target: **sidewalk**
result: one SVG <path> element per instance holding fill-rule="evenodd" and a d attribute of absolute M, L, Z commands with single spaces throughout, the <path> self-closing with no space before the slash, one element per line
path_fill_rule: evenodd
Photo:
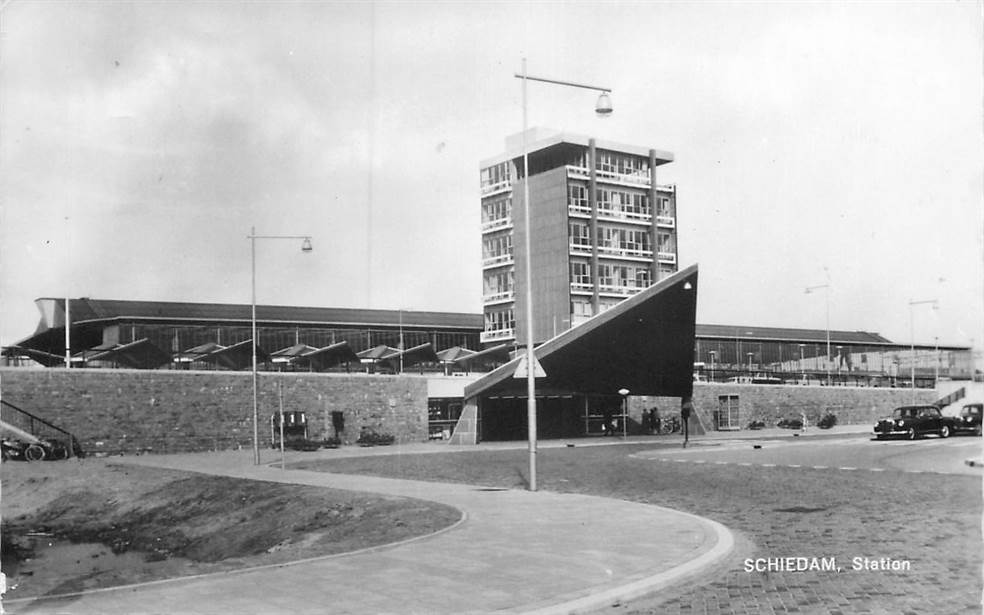
<path fill-rule="evenodd" d="M 319 486 L 430 500 L 454 506 L 463 512 L 463 522 L 436 534 L 394 545 L 267 568 L 173 580 L 98 591 L 42 601 L 11 601 L 3 605 L 7 613 L 50 613 L 128 615 L 142 613 L 193 614 L 416 613 L 565 613 L 602 607 L 660 589 L 697 575 L 727 556 L 734 544 L 730 532 L 719 524 L 695 516 L 655 506 L 582 495 L 487 489 L 481 487 L 280 469 L 278 451 L 263 450 L 263 465 L 253 466 L 251 451 L 132 457 L 122 458 L 120 462 L 263 480 Z M 424 444 L 364 449 L 353 447 L 321 451 L 324 456 L 436 452 L 449 450 L 447 444 Z"/>

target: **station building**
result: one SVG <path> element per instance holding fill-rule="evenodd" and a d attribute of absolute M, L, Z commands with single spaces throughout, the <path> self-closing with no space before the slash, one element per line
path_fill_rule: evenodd
<path fill-rule="evenodd" d="M 199 372 L 251 371 L 254 351 L 262 372 L 427 378 L 424 432 L 459 442 L 525 438 L 525 390 L 515 375 L 523 346 L 531 338 L 547 375 L 537 387 L 541 433 L 546 437 L 594 436 L 605 413 L 615 413 L 628 426 L 632 403 L 617 391 L 628 391 L 632 399 L 691 399 L 695 387 L 795 385 L 807 393 L 813 388 L 922 389 L 929 396 L 941 379 L 971 379 L 974 375 L 971 348 L 894 342 L 874 332 L 696 324 L 697 266 L 679 268 L 677 187 L 657 182 L 657 169 L 673 161 L 673 153 L 556 131 L 532 129 L 525 135 L 530 177 L 524 175 L 522 134 L 506 138 L 506 152 L 480 163 L 482 314 L 256 305 L 257 339 L 253 340 L 251 305 L 91 299 L 42 298 L 35 301 L 42 316 L 35 333 L 2 351 L 7 365 Z M 717 389 L 703 401 L 706 426 L 731 429 L 753 414 L 736 411 L 739 395 Z M 532 272 L 533 330 L 527 333 L 525 321 L 527 261 Z M 809 403 L 818 408 L 833 408 L 829 394 Z M 530 224 L 523 215 L 526 183 L 530 194 Z M 322 401 L 340 393 L 330 387 L 315 395 Z M 352 416 L 386 414 L 367 406 Z M 458 378 L 451 387 L 441 377 Z M 400 406 L 391 396 L 386 405 Z"/>

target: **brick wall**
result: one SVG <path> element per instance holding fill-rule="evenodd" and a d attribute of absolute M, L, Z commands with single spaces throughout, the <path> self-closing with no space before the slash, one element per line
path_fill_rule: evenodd
<path fill-rule="evenodd" d="M 3 399 L 76 435 L 85 451 L 115 453 L 198 451 L 252 447 L 252 381 L 250 373 L 202 371 L 82 370 L 0 368 L 0 383 Z M 258 386 L 260 447 L 270 447 L 270 415 L 278 411 L 282 385 L 284 410 L 306 410 L 311 439 L 334 436 L 330 412 L 342 410 L 346 427 L 340 438 L 347 444 L 355 443 L 363 425 L 395 436 L 399 442 L 428 440 L 427 379 L 413 376 L 383 376 L 331 374 L 260 373 Z"/>
<path fill-rule="evenodd" d="M 776 385 L 732 384 L 712 384 L 694 383 L 694 409 L 707 431 L 714 431 L 714 412 L 719 406 L 719 396 L 732 395 L 738 396 L 738 425 L 743 429 L 752 421 L 763 421 L 767 427 L 773 427 L 780 418 L 799 418 L 801 414 L 806 414 L 809 424 L 814 426 L 819 418 L 829 412 L 837 416 L 837 424 L 874 424 L 879 418 L 891 413 L 892 408 L 913 403 L 911 391 L 907 389 Z M 679 414 L 681 399 L 664 397 L 643 397 L 634 402 L 646 408 L 656 405 L 664 417 L 669 413 Z M 936 390 L 916 389 L 915 404 L 932 403 L 938 398 Z"/>

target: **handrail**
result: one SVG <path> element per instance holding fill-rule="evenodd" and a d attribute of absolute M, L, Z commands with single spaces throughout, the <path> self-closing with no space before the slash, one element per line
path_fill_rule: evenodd
<path fill-rule="evenodd" d="M 79 448 L 77 440 L 74 435 L 66 430 L 55 425 L 44 419 L 5 400 L 0 399 L 0 404 L 10 408 L 28 417 L 31 420 L 30 433 L 35 431 L 34 423 L 35 421 L 60 434 L 67 438 L 69 445 L 68 450 L 69 456 L 78 455 Z"/>

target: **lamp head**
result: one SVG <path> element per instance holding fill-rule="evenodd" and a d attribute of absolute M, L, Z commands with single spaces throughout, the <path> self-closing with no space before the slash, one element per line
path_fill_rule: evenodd
<path fill-rule="evenodd" d="M 305 237 L 303 241 L 301 249 L 303 253 L 308 253 L 313 251 L 313 248 L 311 240 L 309 237 Z"/>
<path fill-rule="evenodd" d="M 623 396 L 623 397 L 628 395 L 630 391 L 628 389 L 624 388 L 623 388 L 619 390 L 618 393 Z"/>
<path fill-rule="evenodd" d="M 600 95 L 596 103 L 596 114 L 603 118 L 609 117 L 613 111 L 612 105 L 609 93 L 607 91 L 603 91 Z"/>

